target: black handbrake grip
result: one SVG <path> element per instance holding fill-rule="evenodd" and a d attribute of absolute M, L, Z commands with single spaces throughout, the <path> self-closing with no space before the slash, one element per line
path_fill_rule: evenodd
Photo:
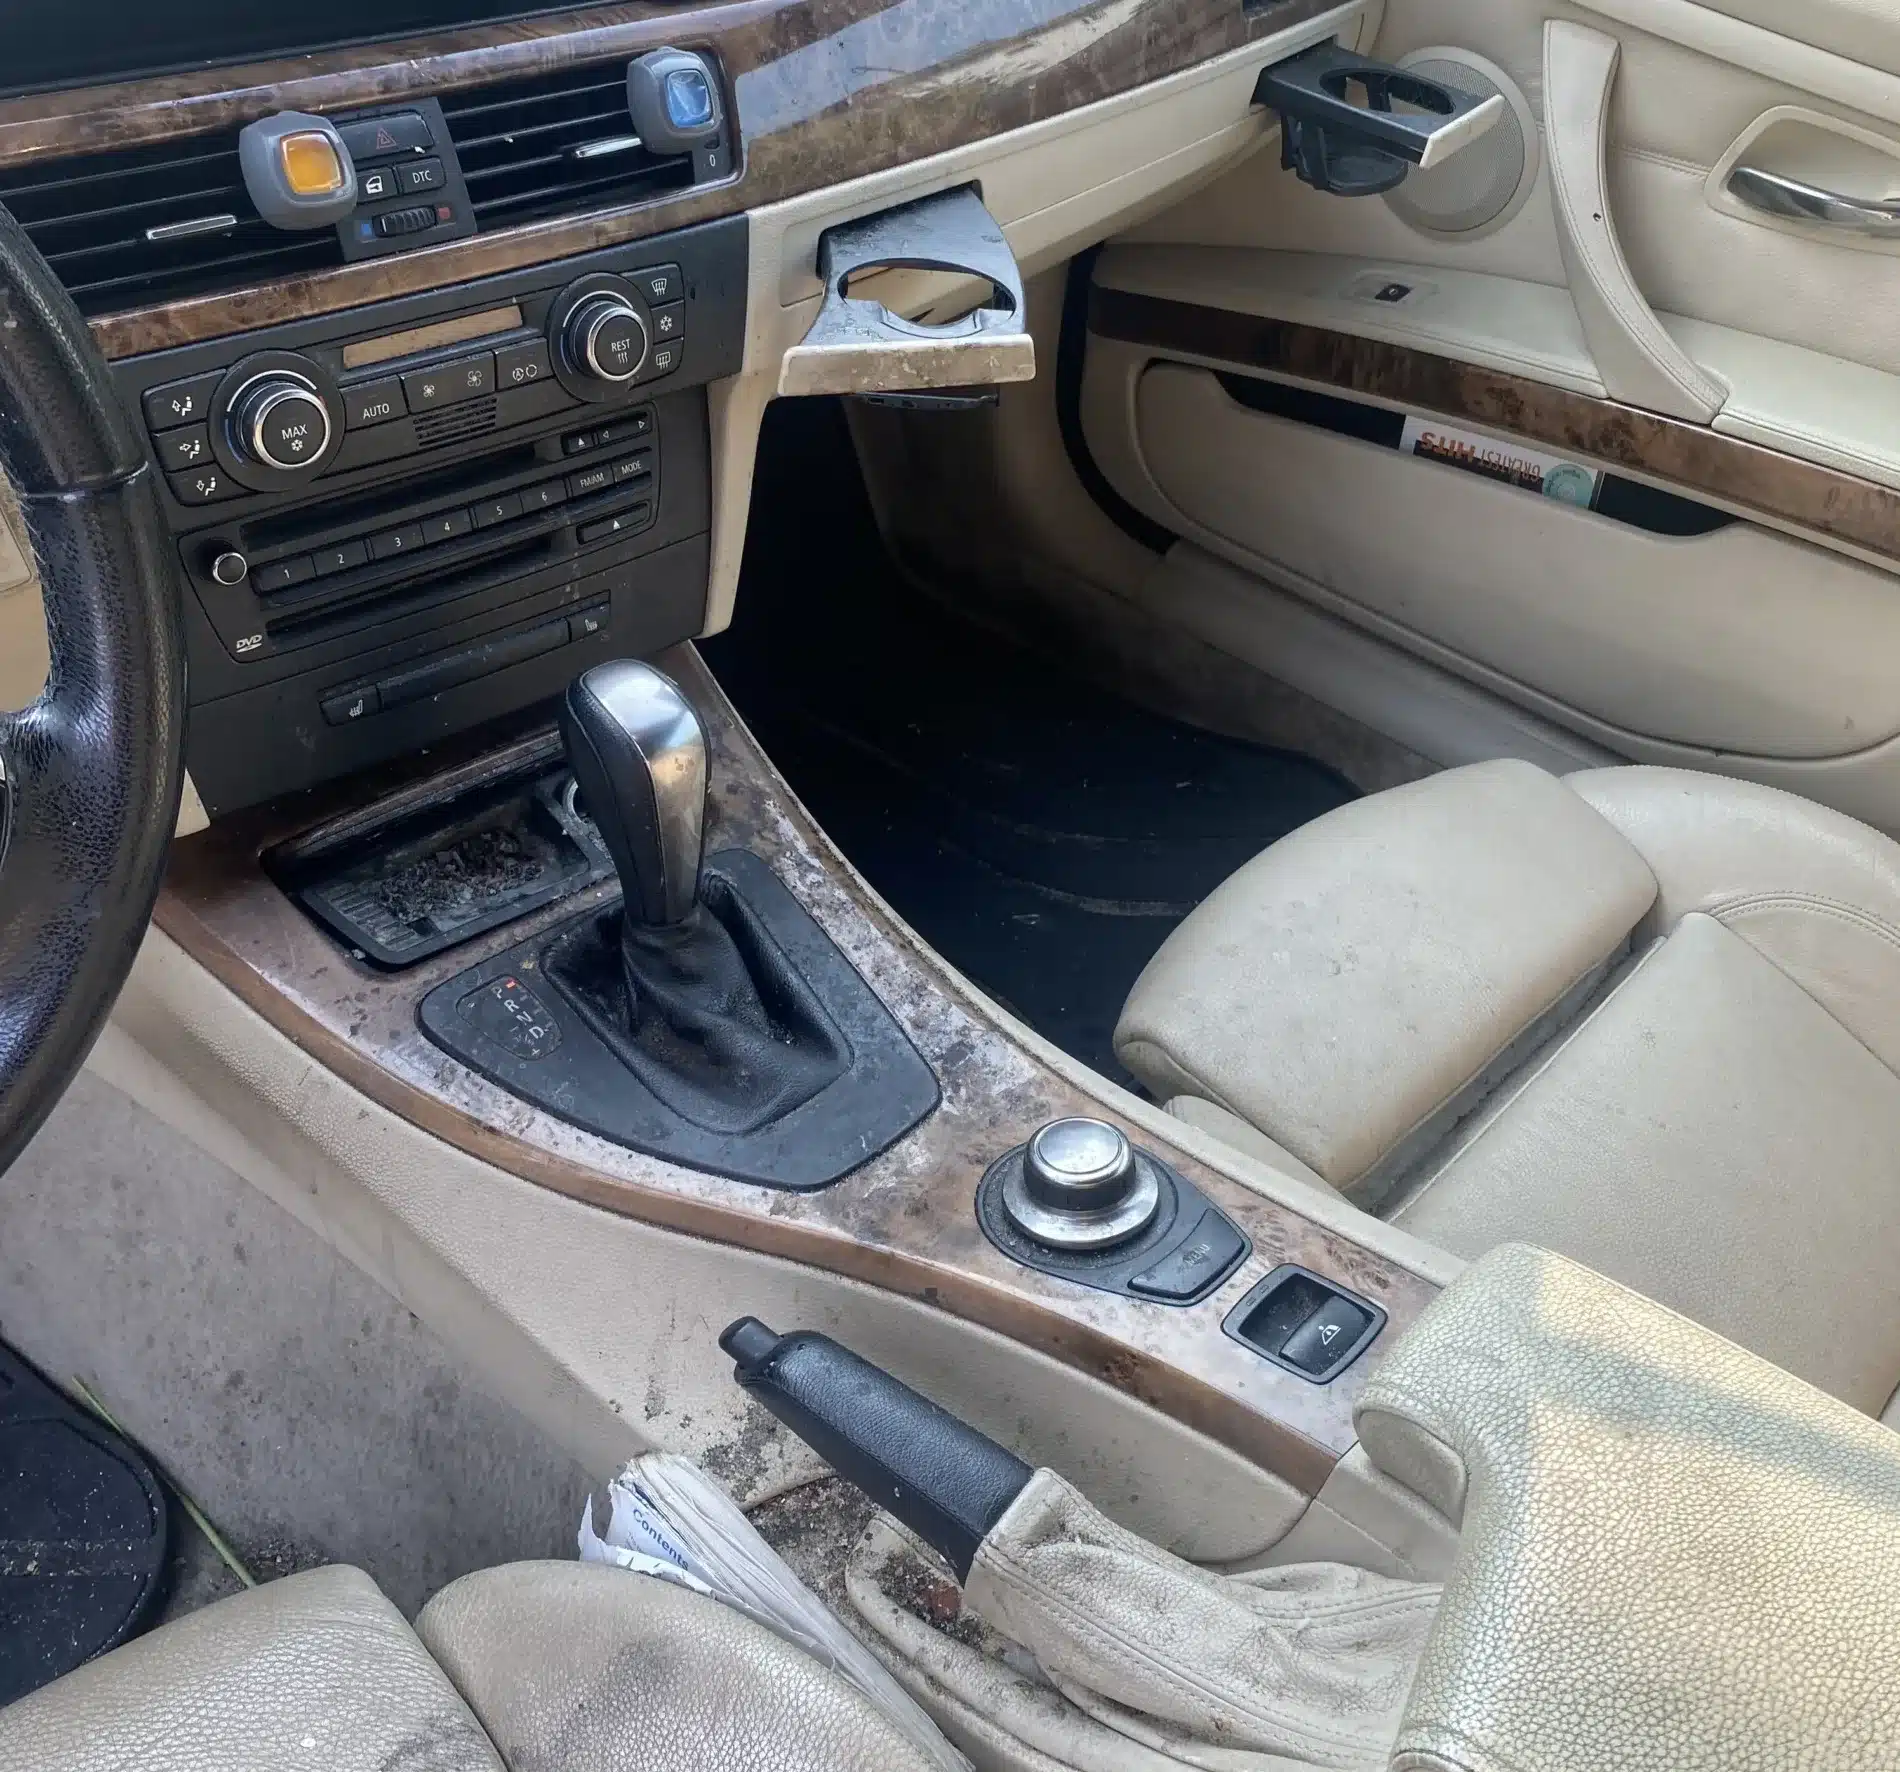
<path fill-rule="evenodd" d="M 895 1378 L 822 1334 L 802 1331 L 780 1336 L 754 1317 L 736 1320 L 719 1337 L 719 1346 L 734 1359 L 736 1381 L 825 1458 L 833 1468 L 946 1557 L 960 1579 L 966 1578 L 979 1546 L 1034 1474 L 1028 1464 Z"/>

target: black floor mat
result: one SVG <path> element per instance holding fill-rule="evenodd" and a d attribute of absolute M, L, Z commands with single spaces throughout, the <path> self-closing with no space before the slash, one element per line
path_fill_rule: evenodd
<path fill-rule="evenodd" d="M 823 826 L 884 897 L 952 963 L 1064 1050 L 1126 1083 L 1109 1043 L 1126 992 L 1166 935 L 1215 885 L 1281 835 L 1355 796 L 1349 783 L 1321 764 L 1154 716 L 920 598 L 884 555 L 836 402 L 780 401 L 768 414 L 734 628 L 702 649 L 761 743 Z"/>
<path fill-rule="evenodd" d="M 57 1391 L 8 1349 L 0 1345 L 0 1706 L 31 1692 L 132 1636 L 149 1620 L 162 1595 L 167 1564 L 168 1509 L 159 1481 L 145 1460 L 119 1436 Z"/>

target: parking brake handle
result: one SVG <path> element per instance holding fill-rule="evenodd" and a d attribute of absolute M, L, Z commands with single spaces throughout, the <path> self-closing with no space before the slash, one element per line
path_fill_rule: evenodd
<path fill-rule="evenodd" d="M 822 1334 L 800 1331 L 781 1336 L 754 1317 L 731 1323 L 718 1342 L 735 1361 L 735 1381 L 823 1456 L 838 1472 L 943 1554 L 961 1580 L 967 1577 L 978 1548 L 1034 1474 L 1028 1464 L 884 1371 Z"/>

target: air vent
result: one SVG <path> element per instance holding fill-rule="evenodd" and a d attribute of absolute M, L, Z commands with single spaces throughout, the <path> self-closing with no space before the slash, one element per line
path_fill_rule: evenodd
<path fill-rule="evenodd" d="M 183 298 L 335 266 L 343 262 L 334 229 L 300 234 L 278 231 L 262 221 L 243 186 L 234 132 L 34 164 L 0 175 L 0 202 L 18 219 L 84 313 L 93 314 Z"/>
<path fill-rule="evenodd" d="M 613 62 L 573 68 L 444 97 L 441 105 L 456 147 L 479 228 L 486 230 L 541 218 L 637 202 L 692 183 L 691 157 L 650 154 L 634 133 L 626 102 L 625 62 Z"/>

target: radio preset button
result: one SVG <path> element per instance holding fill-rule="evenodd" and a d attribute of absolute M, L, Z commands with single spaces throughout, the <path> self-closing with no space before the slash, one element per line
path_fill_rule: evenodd
<path fill-rule="evenodd" d="M 310 556 L 292 556 L 254 569 L 251 578 L 254 592 L 259 595 L 271 594 L 310 580 L 316 573 Z"/>
<path fill-rule="evenodd" d="M 381 561 L 421 550 L 426 545 L 420 525 L 411 524 L 370 537 L 370 548 L 374 559 Z"/>
<path fill-rule="evenodd" d="M 354 539 L 316 552 L 312 556 L 316 573 L 319 577 L 332 575 L 366 565 L 371 557 L 366 540 Z"/>
<path fill-rule="evenodd" d="M 190 469 L 212 459 L 208 425 L 197 424 L 166 432 L 156 439 L 160 462 L 168 470 Z"/>
<path fill-rule="evenodd" d="M 150 390 L 143 395 L 143 409 L 149 427 L 156 432 L 206 420 L 213 391 L 222 377 L 222 372 L 216 371 Z"/>
<path fill-rule="evenodd" d="M 564 503 L 567 497 L 565 486 L 558 480 L 552 480 L 524 489 L 520 496 L 526 511 L 530 512 L 552 508 Z"/>
<path fill-rule="evenodd" d="M 358 429 L 379 425 L 404 416 L 408 410 L 400 379 L 392 377 L 380 381 L 343 388 L 346 429 Z"/>
<path fill-rule="evenodd" d="M 437 514 L 424 520 L 422 526 L 425 542 L 436 544 L 457 538 L 470 532 L 472 525 L 471 513 L 466 508 Z"/>
<path fill-rule="evenodd" d="M 537 339 L 529 342 L 503 347 L 496 352 L 497 384 L 504 389 L 529 385 L 552 378 L 552 367 L 548 347 L 545 341 Z"/>
<path fill-rule="evenodd" d="M 523 514 L 522 495 L 510 492 L 481 501 L 472 508 L 473 523 L 477 529 L 489 527 L 517 518 Z"/>

